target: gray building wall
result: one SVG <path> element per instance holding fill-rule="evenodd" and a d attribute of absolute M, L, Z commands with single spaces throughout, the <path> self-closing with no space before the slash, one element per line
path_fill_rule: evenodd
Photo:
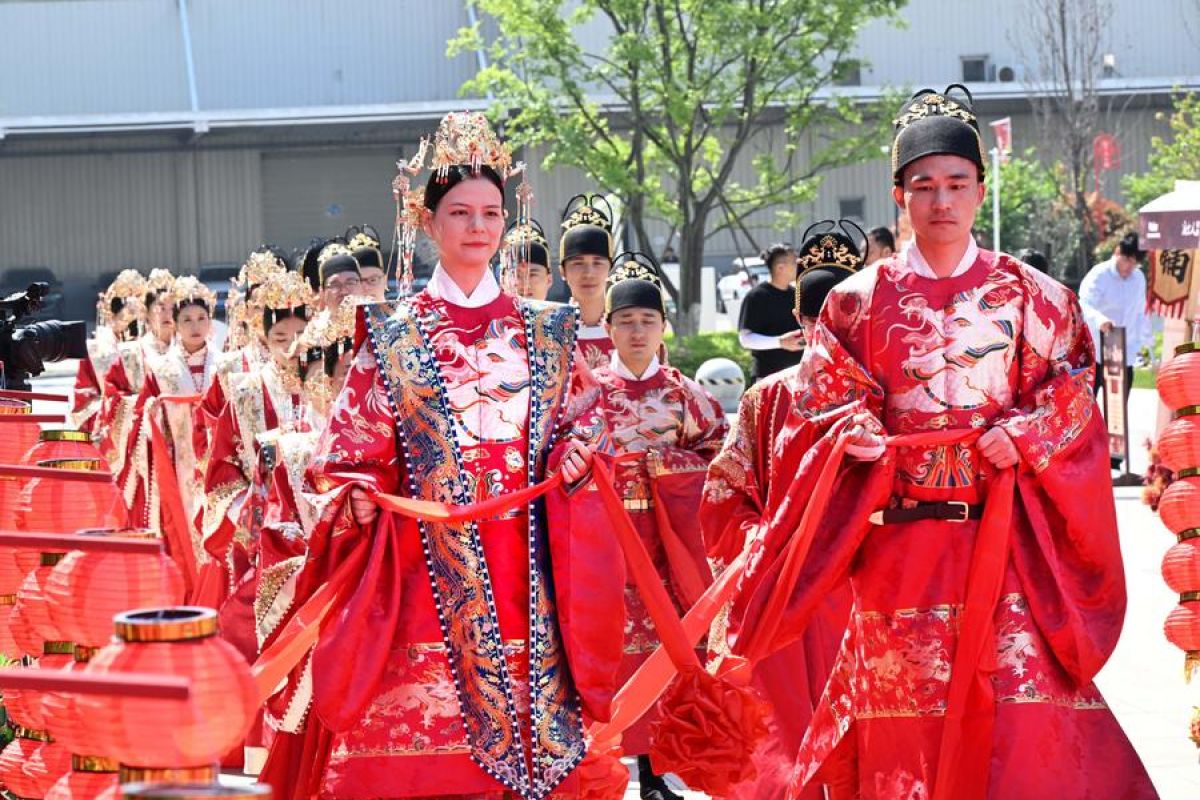
<path fill-rule="evenodd" d="M 0 49 L 0 134 L 0 211 L 0 267 L 51 266 L 84 301 L 97 275 L 128 266 L 192 271 L 205 262 L 241 261 L 250 248 L 266 240 L 290 248 L 363 222 L 375 225 L 388 240 L 394 214 L 390 185 L 397 155 L 412 152 L 419 135 L 431 133 L 443 112 L 472 102 L 458 97 L 458 87 L 477 69 L 473 53 L 446 59 L 445 43 L 468 19 L 461 0 L 188 0 L 200 110 L 266 114 L 318 107 L 331 115 L 372 104 L 401 104 L 405 112 L 385 121 L 243 123 L 206 132 L 148 130 L 156 120 L 190 113 L 178 0 L 7 0 L 0 3 L 0 25 L 7 45 Z M 903 31 L 875 22 L 862 32 L 861 53 L 874 63 L 857 92 L 871 94 L 871 86 L 944 84 L 960 77 L 962 55 L 989 55 L 994 65 L 1019 64 L 1011 33 L 1021 29 L 1020 1 L 1002 9 L 981 0 L 910 0 Z M 1173 83 L 1181 73 L 1200 86 L 1196 35 L 1174 0 L 1149 0 L 1140 4 L 1115 3 L 1119 22 L 1111 32 L 1118 78 L 1134 88 Z M 861 200 L 865 225 L 888 224 L 894 219 L 887 162 L 878 160 L 828 172 L 814 201 L 794 209 L 805 221 L 838 216 L 844 205 Z M 1167 130 L 1156 114 L 1170 105 L 1165 91 L 1140 97 L 1116 96 L 1113 116 L 1104 124 L 1123 144 L 1121 173 L 1145 169 L 1151 135 Z M 536 213 L 556 241 L 560 211 L 574 193 L 597 190 L 573 169 L 541 170 L 542 155 L 527 152 L 537 198 Z M 1017 84 L 973 84 L 984 121 L 1011 115 L 1017 150 L 1037 142 L 1036 126 Z M 706 260 L 719 266 L 754 249 L 744 236 L 725 231 L 710 238 Z M 747 220 L 755 244 L 800 237 L 803 227 L 778 229 L 773 209 Z M 780 130 L 763 129 L 735 171 L 735 181 L 754 183 L 749 157 L 757 148 L 781 149 Z M 20 133 L 19 124 L 43 114 L 62 127 L 55 133 Z M 125 133 L 97 133 L 103 126 L 140 121 L 148 129 Z M 666 245 L 666 226 L 652 225 L 656 251 Z M 1105 179 L 1105 194 L 1118 195 L 1120 172 Z M 602 38 L 604 26 L 592 25 L 587 35 Z"/>

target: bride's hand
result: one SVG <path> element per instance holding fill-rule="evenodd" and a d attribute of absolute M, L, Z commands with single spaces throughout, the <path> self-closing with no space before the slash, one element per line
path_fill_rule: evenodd
<path fill-rule="evenodd" d="M 350 498 L 351 512 L 356 523 L 363 526 L 371 525 L 378 518 L 379 507 L 371 496 L 360 487 L 356 486 L 351 489 Z"/>

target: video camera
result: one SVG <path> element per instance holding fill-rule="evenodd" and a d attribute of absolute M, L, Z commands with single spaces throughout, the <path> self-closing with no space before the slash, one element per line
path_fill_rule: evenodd
<path fill-rule="evenodd" d="M 25 292 L 18 292 L 0 300 L 0 388 L 30 391 L 29 378 L 42 374 L 46 362 L 56 362 L 71 358 L 84 358 L 88 356 L 86 341 L 87 337 L 86 323 L 82 321 L 67 322 L 51 320 L 17 326 L 21 319 L 37 311 L 49 291 L 49 283 L 39 282 L 30 285 Z"/>

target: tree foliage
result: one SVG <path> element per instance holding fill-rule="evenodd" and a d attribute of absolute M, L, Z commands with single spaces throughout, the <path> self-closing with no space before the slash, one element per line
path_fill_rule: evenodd
<path fill-rule="evenodd" d="M 1015 253 L 1027 246 L 1040 251 L 1050 260 L 1054 276 L 1064 275 L 1075 254 L 1075 220 L 1068 197 L 1064 193 L 1064 168 L 1059 164 L 1048 165 L 1038 160 L 1036 150 L 1030 148 L 1020 155 L 1012 155 L 1000 169 L 1001 246 L 1006 252 Z M 990 248 L 993 234 L 993 193 L 990 184 L 984 202 L 977 215 L 975 228 Z"/>
<path fill-rule="evenodd" d="M 1160 195 L 1172 190 L 1176 179 L 1200 180 L 1200 94 L 1190 92 L 1177 95 L 1169 121 L 1172 138 L 1169 142 L 1158 136 L 1152 137 L 1149 160 L 1149 169 L 1144 173 L 1124 176 L 1122 186 L 1128 206 L 1133 212 Z"/>
<path fill-rule="evenodd" d="M 579 167 L 600 189 L 618 194 L 635 243 L 649 251 L 648 220 L 661 219 L 678 235 L 676 248 L 682 263 L 680 287 L 669 287 L 678 300 L 677 330 L 693 333 L 699 316 L 700 272 L 706 238 L 729 227 L 747 233 L 747 216 L 812 200 L 823 169 L 876 157 L 887 136 L 888 115 L 851 99 L 820 92 L 861 66 L 850 55 L 860 28 L 875 18 L 892 17 L 905 0 L 471 0 L 485 16 L 451 42 L 451 53 L 480 48 L 490 61 L 462 90 L 495 99 L 494 111 L 513 140 L 543 149 L 546 168 L 561 164 Z M 745 183 L 736 176 L 748 173 L 755 177 Z"/>

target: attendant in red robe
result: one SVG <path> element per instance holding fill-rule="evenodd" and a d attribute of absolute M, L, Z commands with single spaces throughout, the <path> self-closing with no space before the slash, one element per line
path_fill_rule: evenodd
<path fill-rule="evenodd" d="M 296 272 L 273 273 L 257 291 L 255 305 L 264 344 L 270 354 L 265 365 L 253 371 L 230 376 L 228 400 L 212 433 L 204 481 L 205 495 L 202 524 L 203 547 L 210 561 L 209 575 L 201 575 L 208 602 L 221 608 L 222 634 L 252 660 L 258 654 L 253 621 L 254 567 L 258 536 L 266 506 L 266 486 L 254 483 L 263 442 L 277 431 L 307 430 L 312 424 L 312 412 L 302 390 L 300 361 L 295 346 L 307 323 L 314 298 L 303 279 Z"/>
<path fill-rule="evenodd" d="M 773 517 L 786 501 L 807 449 L 793 445 L 790 427 L 801 419 L 798 413 L 805 393 L 798 364 L 749 387 L 742 399 L 733 432 L 711 465 L 699 517 L 714 565 L 722 571 Z M 771 707 L 770 734 L 754 756 L 757 777 L 734 787 L 726 798 L 776 800 L 787 795 L 795 755 L 828 679 L 845 630 L 851 602 L 849 583 L 831 591 L 800 638 L 754 666 L 754 686 Z M 862 267 L 863 259 L 849 230 L 854 223 L 825 221 L 811 226 L 798 253 L 798 275 L 795 286 L 795 312 L 805 338 L 813 336 L 823 303 L 833 287 Z M 716 665 L 729 654 L 727 644 L 720 638 L 725 626 L 719 625 L 712 649 Z M 825 789 L 813 784 L 799 795 L 804 800 L 821 800 Z"/>
<path fill-rule="evenodd" d="M 614 484 L 680 616 L 692 606 L 712 580 L 695 517 L 710 460 L 720 448 L 728 429 L 723 409 L 708 392 L 674 368 L 661 364 L 658 357 L 667 325 L 664 295 L 657 266 L 642 254 L 619 255 L 608 281 L 605 326 L 615 347 L 608 364 L 591 370 L 600 394 L 596 409 L 608 433 L 606 452 L 643 455 L 634 462 L 617 464 Z M 624 651 L 619 674 L 620 682 L 625 683 L 661 643 L 635 583 L 630 579 L 625 588 L 626 617 Z M 676 800 L 677 796 L 651 767 L 649 756 L 652 726 L 659 717 L 653 709 L 622 733 L 621 746 L 626 754 L 638 756 L 640 797 L 650 800 Z M 579 504 L 595 503 L 594 519 L 606 519 L 592 485 L 572 498 Z"/>
<path fill-rule="evenodd" d="M 135 411 L 138 394 L 145 378 L 148 358 L 164 354 L 173 341 L 175 333 L 170 294 L 175 279 L 167 269 L 157 268 L 152 270 L 146 284 L 145 306 L 147 330 L 136 341 L 121 343 L 118 347 L 118 358 L 114 359 L 104 378 L 104 395 L 97 423 L 104 434 L 99 447 L 109 462 L 113 474 L 120 474 L 123 470 L 136 420 Z"/>
<path fill-rule="evenodd" d="M 611 228 L 611 212 L 606 201 L 599 195 L 579 195 L 572 199 L 564 213 L 559 248 L 559 270 L 570 290 L 572 299 L 579 311 L 580 322 L 577 341 L 582 360 L 589 369 L 599 368 L 609 363 L 614 347 L 604 324 L 605 288 L 614 255 Z"/>
<path fill-rule="evenodd" d="M 500 282 L 504 291 L 515 296 L 541 301 L 545 301 L 553 284 L 550 262 L 549 245 L 541 225 L 534 219 L 526 221 L 517 220 L 510 227 L 505 237 L 501 255 Z"/>
<path fill-rule="evenodd" d="M 849 577 L 855 599 L 846 639 L 796 761 L 793 792 L 817 780 L 831 784 L 835 797 L 975 800 L 1149 798 L 1157 796 L 1137 756 L 1091 681 L 1116 644 L 1126 605 L 1103 423 L 1091 396 L 1093 354 L 1077 299 L 1068 289 L 1009 256 L 978 249 L 970 230 L 985 193 L 981 138 L 969 101 L 924 89 L 901 109 L 893 152 L 896 203 L 910 216 L 916 239 L 899 252 L 837 285 L 827 299 L 800 371 L 802 394 L 791 436 L 806 451 L 788 499 L 774 521 L 751 537 L 750 589 L 738 602 L 732 622 L 735 652 L 795 641 L 831 589 Z M 811 529 L 811 544 L 794 573 L 789 562 L 797 518 L 826 463 L 837 468 L 836 480 Z M 882 434 L 908 436 L 889 446 Z M 836 456 L 847 442 L 848 461 Z"/>
<path fill-rule="evenodd" d="M 192 275 L 175 279 L 170 296 L 176 338 L 165 354 L 146 359 L 145 374 L 134 408 L 135 421 L 123 469 L 117 477 L 134 525 L 165 531 L 171 526 L 174 545 L 189 547 L 190 553 L 171 553 L 177 559 L 186 558 L 194 564 L 205 561 L 199 532 L 193 523 L 204 502 L 203 483 L 205 452 L 196 438 L 193 422 L 195 409 L 211 378 L 215 353 L 210 345 L 216 296 Z M 155 426 L 161 432 L 170 463 L 163 470 L 153 444 Z M 174 485 L 169 494 L 164 496 L 162 482 L 169 479 Z M 169 505 L 177 491 L 182 509 Z"/>
<path fill-rule="evenodd" d="M 195 424 L 198 438 L 207 450 L 210 434 L 225 406 L 228 393 L 230 376 L 250 371 L 266 364 L 267 352 L 259 333 L 261 321 L 253 318 L 255 292 L 272 275 L 288 271 L 287 261 L 282 252 L 272 245 L 262 245 L 249 255 L 232 284 L 226 303 L 229 332 L 225 341 L 225 351 L 217 355 L 214 367 L 214 376 L 196 412 Z"/>
<path fill-rule="evenodd" d="M 136 270 L 126 269 L 121 272 L 100 297 L 97 306 L 97 326 L 93 335 L 88 341 L 88 357 L 80 360 L 73 394 L 71 420 L 76 429 L 93 433 L 93 439 L 98 442 L 103 439 L 103 432 L 97 429 L 104 395 L 104 378 L 118 355 L 119 343 L 136 339 L 145 320 L 143 297 L 145 293 L 145 279 Z"/>
<path fill-rule="evenodd" d="M 342 584 L 350 592 L 321 632 L 317 645 L 293 675 L 285 722 L 297 733 L 277 735 L 264 774 L 280 798 L 494 797 L 544 797 L 574 785 L 572 773 L 586 752 L 579 685 L 591 680 L 589 659 L 572 660 L 571 641 L 560 628 L 558 589 L 549 559 L 551 540 L 571 532 L 547 529 L 540 500 L 472 523 L 420 523 L 376 507 L 376 491 L 458 506 L 501 497 L 545 478 L 553 454 L 568 482 L 584 479 L 591 451 L 575 442 L 592 432 L 575 430 L 576 407 L 567 401 L 574 356 L 575 308 L 519 300 L 502 293 L 488 266 L 504 235 L 504 179 L 512 162 L 480 114 L 451 114 L 444 119 L 435 141 L 433 171 L 423 193 L 405 192 L 406 233 L 419 223 L 436 244 L 441 259 L 424 291 L 394 304 L 363 305 L 355 359 L 309 474 L 319 515 L 295 592 L 297 607 L 343 565 L 367 562 Z"/>

